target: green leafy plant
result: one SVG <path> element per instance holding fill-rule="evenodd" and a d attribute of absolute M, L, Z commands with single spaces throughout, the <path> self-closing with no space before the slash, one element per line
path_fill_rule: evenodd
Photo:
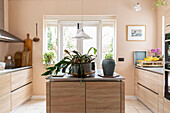
<path fill-rule="evenodd" d="M 157 7 L 164 6 L 165 6 L 165 0 L 157 0 L 152 4 L 154 5 L 153 9 Z"/>
<path fill-rule="evenodd" d="M 105 59 L 113 59 L 113 54 L 109 53 L 105 55 Z"/>
<path fill-rule="evenodd" d="M 43 56 L 43 62 L 45 62 L 45 66 L 47 67 L 47 66 L 51 65 L 52 62 L 55 57 L 53 52 L 47 52 L 49 53 L 45 52 L 45 54 Z"/>
<path fill-rule="evenodd" d="M 47 67 L 46 70 L 47 70 L 46 72 L 42 74 L 42 76 L 53 75 L 51 74 L 57 75 L 60 71 L 61 69 L 63 73 L 67 73 L 66 72 L 67 67 L 69 70 L 69 74 L 73 73 L 72 72 L 72 66 L 74 66 L 74 64 L 78 64 L 78 77 L 84 78 L 85 77 L 84 73 L 84 69 L 85 68 L 81 69 L 82 68 L 82 64 L 86 63 L 90 63 L 92 61 L 96 58 L 97 49 L 93 47 L 92 47 L 88 50 L 87 54 L 82 55 L 80 52 L 73 50 L 75 51 L 69 52 L 68 50 L 64 50 L 65 53 L 67 53 L 67 56 L 66 56 L 60 61 L 52 67 Z M 94 50 L 94 55 L 89 55 L 89 54 L 92 49 Z M 83 72 L 81 71 L 82 69 L 83 71 Z"/>

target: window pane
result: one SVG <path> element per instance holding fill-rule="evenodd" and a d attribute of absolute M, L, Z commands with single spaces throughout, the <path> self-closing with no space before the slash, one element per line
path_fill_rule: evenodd
<path fill-rule="evenodd" d="M 75 36 L 76 36 L 77 32 L 77 27 L 75 26 L 64 26 L 63 29 L 63 50 L 65 50 L 65 49 L 69 51 L 77 50 L 77 43 L 76 39 L 71 38 Z M 64 55 L 65 57 L 65 52 Z"/>
<path fill-rule="evenodd" d="M 57 27 L 55 26 L 48 26 L 47 29 L 47 44 L 48 42 L 47 48 L 47 52 L 51 52 L 49 51 L 54 52 L 55 57 L 57 60 L 57 45 L 58 41 L 57 34 Z"/>
<path fill-rule="evenodd" d="M 48 32 L 47 30 L 48 44 L 48 50 L 54 50 L 54 46 L 57 46 L 57 27 L 52 26 L 48 26 L 47 28 Z"/>
<path fill-rule="evenodd" d="M 113 55 L 113 59 L 114 57 L 114 29 L 113 25 L 106 25 L 102 27 L 102 59 L 104 59 L 106 54 L 110 54 Z"/>
<path fill-rule="evenodd" d="M 95 26 L 84 26 L 83 29 L 84 27 L 84 32 L 90 36 L 91 37 L 93 38 L 91 39 L 83 40 L 83 54 L 86 54 L 91 47 L 93 47 L 97 48 L 97 43 L 96 45 L 97 41 L 97 27 Z M 93 54 L 93 51 L 89 52 L 92 54 Z"/>

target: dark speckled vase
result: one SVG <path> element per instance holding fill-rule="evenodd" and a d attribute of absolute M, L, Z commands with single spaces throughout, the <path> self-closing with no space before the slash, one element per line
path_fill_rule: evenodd
<path fill-rule="evenodd" d="M 115 68 L 115 61 L 112 59 L 104 59 L 102 62 L 102 66 L 104 75 L 109 76 L 113 76 L 113 75 Z"/>

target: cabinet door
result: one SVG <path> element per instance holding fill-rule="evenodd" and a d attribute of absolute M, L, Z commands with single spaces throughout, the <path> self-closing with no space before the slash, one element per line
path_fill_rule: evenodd
<path fill-rule="evenodd" d="M 32 69 L 27 69 L 23 70 L 11 73 L 11 91 L 12 91 L 30 82 L 32 82 Z"/>
<path fill-rule="evenodd" d="M 86 85 L 86 113 L 120 113 L 121 111 L 121 94 L 120 90 L 121 92 L 120 82 L 87 82 Z"/>
<path fill-rule="evenodd" d="M 12 109 L 13 110 L 26 101 L 30 98 L 31 98 L 32 94 L 32 83 L 29 84 L 21 88 L 17 89 L 17 90 L 12 92 L 11 95 L 11 103 L 12 107 L 11 105 Z"/>
<path fill-rule="evenodd" d="M 164 75 L 154 73 L 152 72 L 147 71 L 139 69 L 137 69 L 135 77 L 136 75 L 137 77 L 137 82 L 141 84 L 155 92 L 158 93 L 159 89 L 158 87 L 159 85 L 158 86 L 159 80 L 159 76 L 163 76 Z"/>
<path fill-rule="evenodd" d="M 137 87 L 137 98 L 143 103 L 152 111 L 155 113 L 158 113 L 158 108 L 159 104 L 158 103 L 159 99 L 158 95 L 149 90 L 138 84 Z"/>
<path fill-rule="evenodd" d="M 50 87 L 51 92 L 50 90 L 51 100 L 50 98 L 51 103 L 50 113 L 85 113 L 85 83 L 80 84 L 80 82 L 51 82 L 50 85 L 51 89 Z M 48 106 L 47 107 L 48 109 Z"/>
<path fill-rule="evenodd" d="M 0 113 L 10 113 L 10 74 L 6 74 L 4 75 L 0 75 Z"/>

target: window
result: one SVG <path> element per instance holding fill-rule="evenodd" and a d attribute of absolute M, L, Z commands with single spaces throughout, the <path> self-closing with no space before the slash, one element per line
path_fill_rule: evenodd
<path fill-rule="evenodd" d="M 98 49 L 97 57 L 96 61 L 99 66 L 101 62 L 104 59 L 106 54 L 111 54 L 115 60 L 116 58 L 116 41 L 115 22 L 115 17 L 100 17 L 96 16 L 89 17 L 85 17 L 83 23 L 83 27 L 85 32 L 93 38 L 89 40 L 78 40 L 71 38 L 74 37 L 77 33 L 77 23 L 81 23 L 81 17 L 77 16 L 71 16 L 73 17 L 68 16 L 58 17 L 54 18 L 54 17 L 45 16 L 44 21 L 44 38 L 43 45 L 44 43 L 43 53 L 47 52 L 52 51 L 55 53 L 56 57 L 56 61 L 58 61 L 64 57 L 65 55 L 64 50 L 66 49 L 70 51 L 77 50 L 84 54 L 87 53 L 87 52 L 90 47 L 94 47 Z"/>

